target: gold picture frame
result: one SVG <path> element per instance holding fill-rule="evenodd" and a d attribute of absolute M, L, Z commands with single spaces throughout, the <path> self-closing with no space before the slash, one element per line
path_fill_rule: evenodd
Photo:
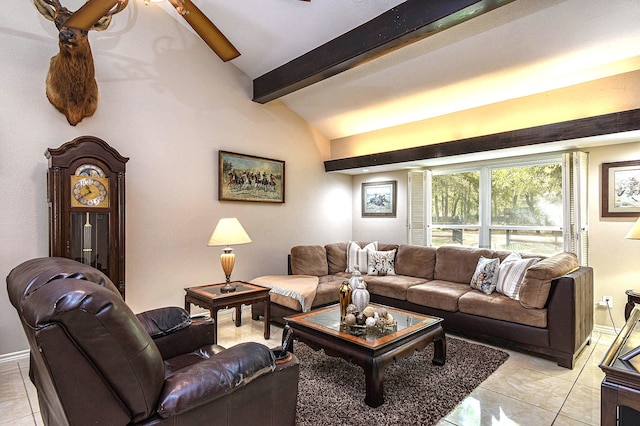
<path fill-rule="evenodd" d="M 285 202 L 285 161 L 223 151 L 219 151 L 218 159 L 219 163 L 218 184 L 218 201 L 235 201 L 281 203 Z"/>

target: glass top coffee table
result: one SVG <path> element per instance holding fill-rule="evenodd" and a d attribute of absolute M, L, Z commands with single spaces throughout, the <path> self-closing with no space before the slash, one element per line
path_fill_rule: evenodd
<path fill-rule="evenodd" d="M 384 402 L 383 387 L 384 369 L 395 360 L 411 356 L 417 350 L 422 350 L 432 343 L 434 344 L 433 364 L 444 365 L 446 357 L 446 338 L 441 324 L 443 319 L 384 306 L 397 322 L 397 326 L 390 330 L 367 334 L 363 329 L 346 328 L 341 324 L 339 304 L 324 308 L 286 317 L 287 324 L 283 336 L 287 335 L 287 328 L 292 329 L 294 338 L 306 344 L 315 350 L 323 349 L 326 355 L 343 358 L 363 368 L 365 374 L 366 388 L 365 403 L 372 407 L 378 407 Z M 381 308 L 383 305 L 369 304 L 375 308 Z M 293 352 L 293 344 L 290 350 Z"/>

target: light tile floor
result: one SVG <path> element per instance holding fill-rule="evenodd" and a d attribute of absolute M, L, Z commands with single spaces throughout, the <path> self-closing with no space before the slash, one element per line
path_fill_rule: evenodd
<path fill-rule="evenodd" d="M 600 384 L 604 376 L 598 366 L 615 335 L 594 333 L 591 344 L 581 354 L 574 369 L 570 370 L 557 366 L 556 362 L 508 350 L 510 357 L 500 368 L 476 389 L 440 422 L 438 426 L 512 425 L 559 426 L 598 425 L 600 413 Z M 42 425 L 35 389 L 28 378 L 28 358 L 14 362 L 0 363 L 0 425 Z M 259 341 L 271 347 L 280 345 L 282 328 L 271 325 L 271 338 L 266 342 L 263 337 L 263 322 L 252 321 L 248 311 L 243 311 L 243 326 L 235 328 L 231 310 L 219 312 L 218 343 L 226 347 L 245 341 Z"/>

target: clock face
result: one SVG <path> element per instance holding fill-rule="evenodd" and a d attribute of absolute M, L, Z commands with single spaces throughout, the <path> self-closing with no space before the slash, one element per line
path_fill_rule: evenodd
<path fill-rule="evenodd" d="M 106 175 L 104 171 L 98 166 L 93 164 L 81 164 L 75 171 L 74 175 L 79 176 L 102 177 L 103 179 Z"/>
<path fill-rule="evenodd" d="M 102 177 L 89 177 L 80 175 L 82 176 L 71 176 L 71 207 L 109 207 L 108 189 L 109 185 L 108 178 Z"/>

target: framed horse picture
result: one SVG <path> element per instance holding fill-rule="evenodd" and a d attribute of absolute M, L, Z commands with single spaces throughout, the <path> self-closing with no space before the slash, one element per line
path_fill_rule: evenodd
<path fill-rule="evenodd" d="M 362 183 L 362 217 L 396 217 L 396 197 L 397 191 L 396 187 L 397 181 L 384 181 L 382 182 L 368 182 Z"/>
<path fill-rule="evenodd" d="M 627 161 L 612 163 L 602 163 L 602 173 L 601 177 L 602 185 L 601 198 L 602 202 L 601 213 L 601 217 L 635 217 L 640 216 L 640 160 Z"/>
<path fill-rule="evenodd" d="M 223 151 L 219 151 L 218 200 L 223 201 L 238 201 L 280 203 L 285 203 L 285 162 L 277 160 Z"/>

